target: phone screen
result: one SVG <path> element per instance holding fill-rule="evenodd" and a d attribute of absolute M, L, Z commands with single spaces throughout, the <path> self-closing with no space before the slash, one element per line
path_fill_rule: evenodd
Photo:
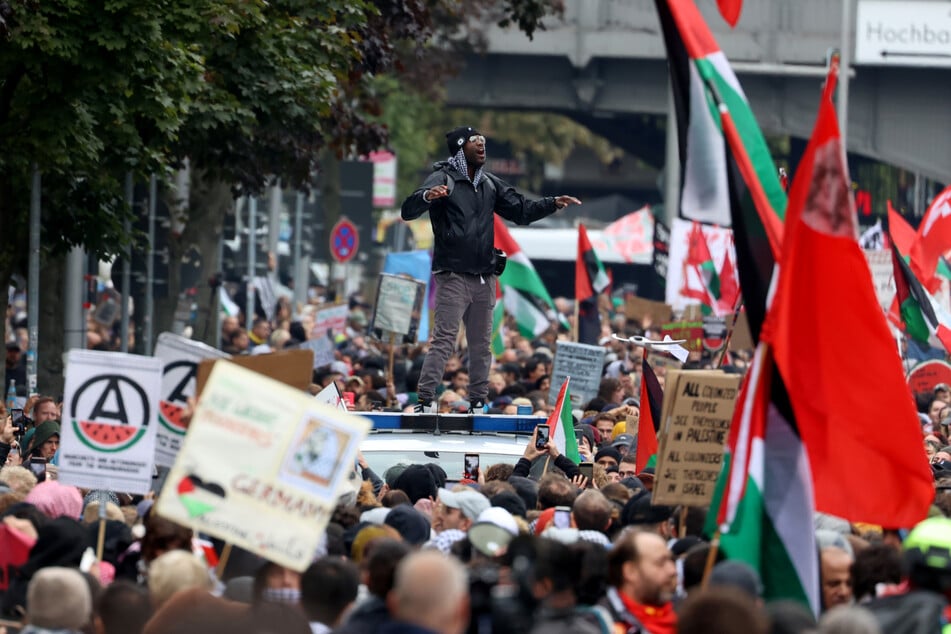
<path fill-rule="evenodd" d="M 47 460 L 43 458 L 32 457 L 29 462 L 29 468 L 37 478 L 39 482 L 46 479 L 45 478 L 47 467 Z"/>
<path fill-rule="evenodd" d="M 579 468 L 581 473 L 589 482 L 589 487 L 591 481 L 593 477 L 593 471 L 594 463 L 588 462 L 584 462 L 579 464 Z"/>
<path fill-rule="evenodd" d="M 536 427 L 537 432 L 535 445 L 537 449 L 543 449 L 547 444 L 550 438 L 549 433 L 549 426 L 546 424 L 541 424 Z"/>
<path fill-rule="evenodd" d="M 553 518 L 553 525 L 558 528 L 570 528 L 570 521 L 571 511 L 569 507 L 556 507 Z"/>
<path fill-rule="evenodd" d="M 480 461 L 479 454 L 465 454 L 464 458 L 465 462 L 464 467 L 464 478 L 475 480 L 478 479 Z"/>

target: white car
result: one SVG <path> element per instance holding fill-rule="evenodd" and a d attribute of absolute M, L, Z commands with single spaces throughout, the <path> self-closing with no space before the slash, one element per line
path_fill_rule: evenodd
<path fill-rule="evenodd" d="M 535 424 L 546 422 L 544 417 L 522 416 L 504 416 L 447 414 L 434 416 L 373 412 L 361 414 L 373 421 L 373 428 L 361 445 L 361 452 L 371 468 L 381 477 L 389 467 L 399 463 L 412 464 L 435 463 L 444 469 L 450 481 L 457 481 L 463 478 L 466 454 L 479 454 L 479 466 L 484 470 L 496 463 L 506 463 L 514 465 L 523 454 Z M 433 418 L 438 420 L 439 432 L 433 430 Z"/>

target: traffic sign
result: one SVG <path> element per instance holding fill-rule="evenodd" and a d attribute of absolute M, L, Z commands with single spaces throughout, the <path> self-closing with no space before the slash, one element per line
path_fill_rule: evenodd
<path fill-rule="evenodd" d="M 951 67 L 951 2 L 915 1 L 903 0 L 897 1 L 863 0 L 858 3 L 855 37 L 855 64 L 942 67 Z"/>
<path fill-rule="evenodd" d="M 349 220 L 345 218 L 341 218 L 333 227 L 330 233 L 330 248 L 331 254 L 336 261 L 340 263 L 345 263 L 351 260 L 356 253 L 359 246 L 359 235 L 356 226 Z"/>

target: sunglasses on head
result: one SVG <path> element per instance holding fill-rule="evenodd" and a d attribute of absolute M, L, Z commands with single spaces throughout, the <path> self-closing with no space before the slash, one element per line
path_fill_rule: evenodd
<path fill-rule="evenodd" d="M 483 135 L 475 134 L 468 137 L 467 141 L 470 143 L 480 143 L 484 144 L 486 139 Z"/>

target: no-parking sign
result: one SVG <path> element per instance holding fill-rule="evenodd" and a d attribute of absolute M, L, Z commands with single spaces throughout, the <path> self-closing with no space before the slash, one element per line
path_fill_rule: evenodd
<path fill-rule="evenodd" d="M 345 218 L 341 218 L 333 227 L 330 233 L 330 251 L 334 259 L 340 263 L 345 263 L 352 259 L 356 253 L 359 246 L 359 235 L 356 226 L 349 220 Z"/>

